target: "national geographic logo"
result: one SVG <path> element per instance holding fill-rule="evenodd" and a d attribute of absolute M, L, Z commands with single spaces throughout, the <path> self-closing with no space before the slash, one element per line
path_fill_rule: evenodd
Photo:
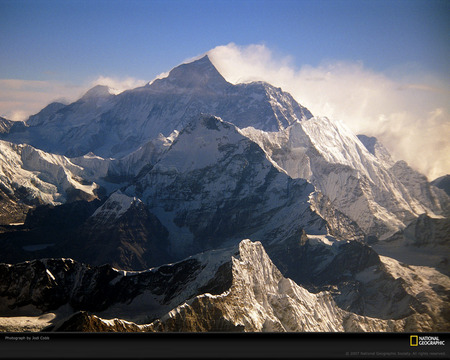
<path fill-rule="evenodd" d="M 445 346 L 445 340 L 441 340 L 440 341 L 439 336 L 425 336 L 411 335 L 410 338 L 410 346 Z"/>

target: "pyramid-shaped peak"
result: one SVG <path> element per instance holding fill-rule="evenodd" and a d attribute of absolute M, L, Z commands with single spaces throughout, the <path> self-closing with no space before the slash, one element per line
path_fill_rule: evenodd
<path fill-rule="evenodd" d="M 199 73 L 205 76 L 216 76 L 224 80 L 221 74 L 216 69 L 207 55 L 206 55 L 201 58 L 188 63 L 182 64 L 176 67 L 170 72 L 169 76 L 173 76 L 188 73 Z"/>
<path fill-rule="evenodd" d="M 152 83 L 152 86 L 158 88 L 162 87 L 173 86 L 184 89 L 208 88 L 213 89 L 220 89 L 229 84 L 217 70 L 212 63 L 207 55 L 194 61 L 180 65 L 171 70 L 167 78 L 157 80 Z"/>
<path fill-rule="evenodd" d="M 111 94 L 112 96 L 111 91 L 109 87 L 107 86 L 102 85 L 99 85 L 95 86 L 89 90 L 83 95 L 82 99 L 98 98 L 109 97 Z"/>
<path fill-rule="evenodd" d="M 204 55 L 204 56 L 195 60 L 184 63 L 178 66 L 177 68 L 186 65 L 200 68 L 202 67 L 205 69 L 209 69 L 209 68 L 213 69 L 217 71 L 208 56 L 209 55 Z"/>

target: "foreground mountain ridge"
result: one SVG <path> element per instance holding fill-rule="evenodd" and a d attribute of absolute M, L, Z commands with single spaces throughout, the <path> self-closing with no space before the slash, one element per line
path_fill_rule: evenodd
<path fill-rule="evenodd" d="M 360 315 L 341 309 L 328 291 L 314 294 L 282 275 L 273 264 L 260 243 L 244 240 L 236 247 L 203 253 L 171 265 L 167 265 L 141 272 L 123 272 L 107 266 L 93 268 L 69 259 L 50 259 L 13 265 L 0 265 L 0 277 L 3 284 L 0 288 L 0 296 L 8 298 L 8 307 L 20 315 L 44 312 L 54 312 L 59 315 L 54 325 L 46 330 L 61 331 L 265 331 L 271 332 L 290 331 L 428 331 L 445 330 L 445 323 L 439 318 L 448 305 L 434 301 L 433 306 L 420 308 L 401 319 L 379 319 Z M 403 268 L 394 262 L 388 261 L 390 270 L 394 275 L 400 268 L 406 281 L 406 289 L 415 284 L 408 276 L 421 279 L 421 272 Z M 34 279 L 27 280 L 21 275 L 32 272 Z M 401 302 L 405 309 L 409 306 L 406 295 Z M 420 297 L 420 289 L 412 291 L 412 295 Z M 121 319 L 105 320 L 111 319 L 111 314 L 120 315 Z M 65 318 L 69 308 L 76 312 Z M 2 315 L 7 311 L 2 307 Z M 387 304 L 378 304 L 381 308 Z"/>

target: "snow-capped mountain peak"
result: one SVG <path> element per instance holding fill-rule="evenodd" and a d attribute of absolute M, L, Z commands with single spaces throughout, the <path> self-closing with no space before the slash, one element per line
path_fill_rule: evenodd
<path fill-rule="evenodd" d="M 178 172 L 184 172 L 190 170 L 203 168 L 214 164 L 225 154 L 221 150 L 227 145 L 239 143 L 240 141 L 245 139 L 233 124 L 225 122 L 220 118 L 209 115 L 202 115 L 187 125 L 175 141 L 171 150 L 166 157 L 155 166 L 159 169 L 164 168 L 172 169 Z M 211 135 L 215 135 L 215 141 L 211 141 Z"/>
<path fill-rule="evenodd" d="M 26 143 L 46 151 L 73 157 L 78 157 L 90 152 L 102 157 L 123 157 L 135 151 L 161 134 L 168 136 L 175 130 L 181 131 L 188 123 L 197 118 L 202 113 L 212 114 L 241 128 L 250 126 L 267 131 L 277 131 L 285 128 L 294 122 L 312 117 L 309 111 L 294 100 L 291 95 L 269 84 L 258 82 L 234 85 L 226 81 L 213 65 L 207 56 L 197 60 L 174 68 L 166 78 L 158 79 L 146 86 L 126 91 L 114 96 L 106 86 L 97 86 L 90 90 L 79 100 L 69 105 L 55 104 L 46 108 L 27 122 L 28 127 L 0 134 L 0 138 L 15 143 Z"/>
<path fill-rule="evenodd" d="M 354 221 L 368 234 L 374 234 L 381 238 L 387 238 L 400 229 L 421 213 L 442 213 L 442 205 L 426 183 L 426 179 L 412 173 L 408 167 L 399 163 L 395 166 L 388 152 L 375 138 L 357 137 L 342 122 L 322 117 L 314 117 L 305 121 L 296 122 L 282 131 L 268 132 L 249 128 L 241 130 L 244 134 L 260 145 L 273 160 L 293 178 L 304 178 L 312 182 L 316 188 L 332 202 L 334 206 Z M 332 222 L 335 215 L 327 219 Z"/>
<path fill-rule="evenodd" d="M 205 88 L 217 90 L 230 85 L 217 70 L 212 63 L 207 55 L 192 62 L 180 65 L 172 70 L 166 78 L 156 80 L 148 86 L 157 89 L 166 90 L 170 88 L 177 88 L 177 90 L 198 89 L 205 90 Z"/>

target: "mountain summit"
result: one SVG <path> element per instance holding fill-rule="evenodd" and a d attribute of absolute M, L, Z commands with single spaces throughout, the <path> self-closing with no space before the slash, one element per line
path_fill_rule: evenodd
<path fill-rule="evenodd" d="M 161 134 L 168 136 L 175 130 L 180 131 L 190 122 L 202 114 L 213 114 L 241 128 L 250 126 L 266 131 L 277 131 L 285 128 L 294 122 L 313 117 L 311 113 L 295 101 L 291 95 L 269 84 L 261 82 L 234 85 L 227 82 L 207 57 L 175 67 L 166 78 L 156 80 L 148 85 L 129 90 L 117 95 L 111 95 L 108 88 L 104 86 L 97 86 L 88 91 L 81 99 L 69 105 L 53 106 L 34 117 L 22 131 L 0 134 L 0 138 L 15 143 L 27 143 L 45 151 L 72 157 L 85 155 L 90 152 L 103 157 L 113 157 L 118 158 L 129 154 Z"/>
<path fill-rule="evenodd" d="M 179 91 L 184 91 L 188 89 L 201 89 L 203 92 L 205 89 L 216 90 L 214 91 L 221 90 L 230 85 L 217 70 L 212 63 L 207 55 L 198 60 L 188 63 L 180 65 L 172 70 L 166 78 L 156 80 L 150 85 L 153 89 L 166 90 L 170 88 L 175 88 Z"/>

